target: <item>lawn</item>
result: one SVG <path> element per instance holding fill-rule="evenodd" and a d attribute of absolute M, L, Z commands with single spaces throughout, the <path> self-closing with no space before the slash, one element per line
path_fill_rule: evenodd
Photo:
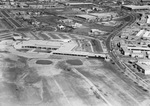
<path fill-rule="evenodd" d="M 71 65 L 83 65 L 82 61 L 77 59 L 73 59 L 75 60 L 66 60 L 67 63 Z"/>
<path fill-rule="evenodd" d="M 103 52 L 103 51 L 100 41 L 93 39 L 91 39 L 91 43 L 93 47 L 94 51 L 94 52 L 99 53 Z"/>
<path fill-rule="evenodd" d="M 2 18 L 4 19 L 1 19 L 1 22 L 9 29 L 13 29 L 15 27 L 13 25 L 9 23 L 6 19 Z"/>
<path fill-rule="evenodd" d="M 46 60 L 38 60 L 37 59 L 36 64 L 48 65 L 54 63 L 52 61 Z"/>
<path fill-rule="evenodd" d="M 42 17 L 36 17 L 36 20 L 40 22 L 47 23 L 51 25 L 52 25 L 56 26 L 58 22 L 59 18 L 55 16 L 44 16 Z"/>

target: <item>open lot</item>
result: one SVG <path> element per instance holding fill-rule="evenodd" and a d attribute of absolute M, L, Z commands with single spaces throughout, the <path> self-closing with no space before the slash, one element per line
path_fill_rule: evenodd
<path fill-rule="evenodd" d="M 94 52 L 99 53 L 103 52 L 102 46 L 100 41 L 99 40 L 91 39 L 91 43 L 93 47 L 94 51 Z"/>
<path fill-rule="evenodd" d="M 5 66 L 5 69 L 1 71 L 3 79 L 5 81 L 1 82 L 0 91 L 4 91 L 0 94 L 5 95 L 5 99 L 4 101 L 1 97 L 0 99 L 0 103 L 3 105 L 7 105 L 11 104 L 11 106 L 16 106 L 17 104 L 18 103 L 24 106 L 28 104 L 33 105 L 42 106 L 46 105 L 59 106 L 68 106 L 73 105 L 84 106 L 88 106 L 102 104 L 103 106 L 107 106 L 105 101 L 101 98 L 97 99 L 94 94 L 90 91 L 89 85 L 79 76 L 71 72 L 71 73 L 64 70 L 60 69 L 59 70 L 52 65 L 46 65 L 36 64 L 36 59 L 31 60 L 27 62 L 26 59 L 18 58 L 18 60 L 12 60 L 12 58 L 11 58 L 6 57 L 5 61 L 8 67 L 9 66 L 11 65 L 11 68 L 6 68 Z M 56 65 L 56 60 L 52 60 Z M 29 66 L 28 68 L 26 65 L 26 61 Z M 12 83 L 14 82 L 18 81 L 17 82 L 19 83 Z M 11 80 L 11 83 L 7 82 Z M 11 96 L 13 98 L 8 98 Z"/>
<path fill-rule="evenodd" d="M 71 44 L 75 47 L 72 49 L 77 51 L 76 53 L 82 51 L 83 55 L 79 54 L 67 53 L 59 53 L 51 54 L 53 49 L 47 45 L 43 42 L 41 44 L 34 45 L 34 44 L 22 46 L 24 48 L 16 52 L 12 44 L 2 42 L 0 46 L 0 106 L 149 106 L 145 104 L 150 102 L 150 93 L 142 89 L 127 77 L 116 63 L 111 63 L 108 52 L 105 45 L 110 43 L 106 41 L 111 32 L 115 35 L 120 27 L 129 21 L 131 21 L 131 16 L 122 17 L 118 19 L 118 16 L 124 16 L 127 12 L 122 13 L 119 11 L 120 5 L 115 4 L 115 2 L 111 0 L 93 0 L 96 4 L 70 6 L 64 3 L 58 2 L 56 5 L 49 9 L 43 8 L 42 9 L 36 8 L 26 8 L 11 10 L 1 9 L 0 14 L 0 41 L 9 40 L 14 43 L 13 34 L 15 33 L 28 39 L 20 39 L 19 41 L 24 40 L 45 40 L 49 40 L 53 42 L 53 47 L 60 44 L 54 44 L 55 40 L 60 41 L 64 39 L 69 42 L 67 39 L 72 39 L 78 44 L 74 45 L 72 41 Z M 116 18 L 114 23 L 108 24 L 108 20 L 113 22 L 114 18 L 102 19 L 98 16 L 93 16 L 94 18 L 86 16 L 87 14 L 94 13 L 110 12 L 120 12 L 115 18 Z M 69 0 L 73 2 L 77 1 L 80 2 L 91 2 L 91 0 Z M 102 53 L 107 57 L 102 59 L 96 56 Z M 85 19 L 74 17 L 77 15 L 85 15 Z M 38 5 L 38 2 L 33 2 L 33 4 Z M 5 52 L 5 47 L 10 52 Z M 46 2 L 48 6 L 53 4 Z M 106 21 L 105 25 L 101 21 Z M 46 42 L 46 44 L 51 44 L 50 42 Z M 34 46 L 42 46 L 43 47 L 36 47 Z M 19 44 L 17 41 L 16 46 Z M 26 17 L 27 14 L 30 17 Z M 67 45 L 66 47 L 71 48 Z"/>
<path fill-rule="evenodd" d="M 49 36 L 53 39 L 61 39 L 55 34 L 48 33 Z"/>
<path fill-rule="evenodd" d="M 6 11 L 2 10 L 1 13 L 6 17 L 10 17 Z"/>
<path fill-rule="evenodd" d="M 0 62 L 1 66 L 2 65 L 0 73 L 2 81 L 0 81 L 1 84 L 0 89 L 1 94 L 0 103 L 3 105 L 19 106 L 17 104 L 21 104 L 21 106 L 25 106 L 29 104 L 31 105 L 42 106 L 48 105 L 57 106 L 68 106 L 72 105 L 85 106 L 100 106 L 98 105 L 104 106 L 108 106 L 108 102 L 116 106 L 140 106 L 139 104 L 144 102 L 145 98 L 148 98 L 147 93 L 141 90 L 134 84 L 128 80 L 124 76 L 120 75 L 120 77 L 113 72 L 114 68 L 110 65 L 102 60 L 91 59 L 85 60 L 87 59 L 80 59 L 83 63 L 82 65 L 75 65 L 76 69 L 86 77 L 92 81 L 99 89 L 102 94 L 107 100 L 107 102 L 101 97 L 97 97 L 93 92 L 90 86 L 86 80 L 79 75 L 71 71 L 72 70 L 68 71 L 68 67 L 73 68 L 74 64 L 72 67 L 66 65 L 62 59 L 50 59 L 50 64 L 44 64 L 49 59 L 44 60 L 32 59 L 29 60 L 25 58 L 19 57 L 9 54 L 0 54 L 4 60 Z M 74 62 L 71 58 L 71 63 L 76 64 L 76 59 Z M 37 64 L 37 61 L 43 63 L 41 64 Z M 5 97 L 5 99 L 2 98 Z"/>
<path fill-rule="evenodd" d="M 5 28 L 12 29 L 15 27 L 13 25 L 8 22 L 8 19 L 7 21 L 4 17 L 2 20 L 1 18 L 1 22 L 7 27 Z"/>
<path fill-rule="evenodd" d="M 17 27 L 23 27 L 17 22 L 15 22 L 17 21 L 12 18 L 7 18 Z"/>

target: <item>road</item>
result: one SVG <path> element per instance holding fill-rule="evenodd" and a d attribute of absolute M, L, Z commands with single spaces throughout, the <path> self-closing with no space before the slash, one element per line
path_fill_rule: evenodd
<path fill-rule="evenodd" d="M 121 30 L 127 26 L 131 25 L 136 19 L 136 18 L 135 14 L 131 14 L 126 18 L 129 18 L 129 22 L 124 22 L 126 23 L 122 25 L 122 26 L 111 33 L 110 34 L 106 40 L 106 46 L 109 54 L 112 59 L 120 68 L 124 70 L 124 66 L 123 68 L 121 63 L 120 65 L 120 63 L 117 59 L 115 55 L 113 54 L 112 50 L 111 41 L 116 35 L 120 33 Z"/>

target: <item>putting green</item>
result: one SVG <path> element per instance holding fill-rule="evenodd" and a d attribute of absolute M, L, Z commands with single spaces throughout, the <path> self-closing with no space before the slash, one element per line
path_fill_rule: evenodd
<path fill-rule="evenodd" d="M 72 59 L 74 60 L 66 60 L 67 63 L 71 65 L 83 65 L 82 61 L 77 59 Z"/>
<path fill-rule="evenodd" d="M 52 61 L 48 60 L 38 60 L 37 59 L 36 64 L 48 65 L 54 63 Z"/>

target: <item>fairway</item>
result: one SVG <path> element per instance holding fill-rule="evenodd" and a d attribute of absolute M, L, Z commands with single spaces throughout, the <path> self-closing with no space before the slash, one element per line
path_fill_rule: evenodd
<path fill-rule="evenodd" d="M 42 33 L 39 33 L 39 37 L 40 35 L 43 39 L 48 40 L 50 39 L 48 36 Z"/>
<path fill-rule="evenodd" d="M 103 52 L 102 46 L 100 41 L 99 40 L 91 39 L 91 43 L 93 47 L 94 51 L 95 52 L 99 53 Z"/>
<path fill-rule="evenodd" d="M 15 22 L 17 21 L 11 18 L 8 19 L 17 27 L 22 27 L 19 23 Z"/>
<path fill-rule="evenodd" d="M 36 64 L 47 65 L 52 64 L 54 62 L 47 60 L 38 60 L 37 59 Z"/>
<path fill-rule="evenodd" d="M 60 37 L 64 39 L 69 39 L 69 37 L 64 35 L 65 34 L 59 34 Z"/>
<path fill-rule="evenodd" d="M 15 27 L 13 25 L 8 22 L 8 19 L 7 21 L 4 17 L 2 20 L 1 18 L 1 22 L 7 27 L 5 28 L 12 29 Z"/>
<path fill-rule="evenodd" d="M 66 62 L 71 65 L 83 65 L 82 61 L 77 59 L 73 59 L 75 60 L 67 60 Z"/>
<path fill-rule="evenodd" d="M 57 35 L 57 34 L 48 33 L 48 35 L 54 39 L 60 39 Z"/>

